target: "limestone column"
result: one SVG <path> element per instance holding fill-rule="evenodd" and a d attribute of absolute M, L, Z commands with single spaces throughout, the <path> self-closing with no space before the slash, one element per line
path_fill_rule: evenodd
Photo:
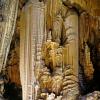
<path fill-rule="evenodd" d="M 67 99 L 69 100 L 74 100 L 79 93 L 78 82 L 78 73 L 79 65 L 78 60 L 79 62 L 78 57 L 78 33 L 79 35 L 78 30 L 78 25 L 79 27 L 78 22 L 78 16 L 77 12 L 73 9 L 69 9 L 69 10 L 65 19 L 64 26 L 65 24 L 65 29 L 67 29 L 66 31 L 66 35 L 68 39 L 67 38 L 68 44 L 65 45 L 65 60 L 64 58 L 65 62 L 64 60 L 65 64 L 67 64 L 69 67 L 68 71 L 69 69 L 70 71 L 70 75 L 68 75 L 67 76 L 68 72 L 66 73 L 66 77 L 65 77 L 64 81 L 67 81 L 63 84 L 65 85 L 65 83 L 68 83 L 64 88 L 66 92 L 65 95 L 67 95 Z M 69 78 L 70 80 L 70 81 L 68 80 Z M 65 100 L 66 100 L 66 99 L 62 99 Z M 67 69 L 67 66 L 66 67 Z"/>
<path fill-rule="evenodd" d="M 28 2 L 24 8 L 23 9 L 21 21 L 21 27 L 20 40 L 21 38 L 20 43 L 20 74 L 22 86 L 23 94 L 23 100 L 34 100 L 35 96 L 35 86 L 36 80 L 34 74 L 34 68 L 37 63 L 39 67 L 40 66 L 41 54 L 41 48 L 43 40 L 44 30 L 44 6 L 43 2 L 39 2 L 38 0 L 33 0 L 29 2 Z"/>

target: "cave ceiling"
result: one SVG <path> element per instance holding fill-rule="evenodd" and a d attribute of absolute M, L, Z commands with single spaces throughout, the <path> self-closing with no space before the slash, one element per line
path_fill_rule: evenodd
<path fill-rule="evenodd" d="M 87 11 L 88 13 L 90 13 L 91 15 L 93 15 L 93 16 L 100 16 L 100 13 L 99 12 L 100 12 L 100 0 L 69 0 L 74 5 L 78 6 L 79 9 L 81 8 L 83 10 Z M 19 5 L 20 5 L 20 8 L 23 7 L 28 1 L 32 1 L 32 0 L 19 0 L 20 1 Z M 63 1 L 67 1 L 67 0 L 63 0 Z M 33 0 L 34 1 L 34 0 Z"/>

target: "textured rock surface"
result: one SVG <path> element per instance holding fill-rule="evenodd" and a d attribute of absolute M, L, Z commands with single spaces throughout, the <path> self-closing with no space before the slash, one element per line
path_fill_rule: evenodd
<path fill-rule="evenodd" d="M 100 92 L 99 91 L 95 91 L 93 92 L 79 98 L 81 99 L 78 100 L 100 100 Z"/>
<path fill-rule="evenodd" d="M 9 77 L 7 78 L 11 80 L 11 82 L 13 82 L 17 84 L 17 85 L 21 85 L 20 81 L 20 77 L 19 66 L 19 34 L 16 33 L 13 38 L 11 45 L 10 50 L 8 57 L 7 63 L 6 66 L 6 72 L 7 70 L 6 76 Z"/>

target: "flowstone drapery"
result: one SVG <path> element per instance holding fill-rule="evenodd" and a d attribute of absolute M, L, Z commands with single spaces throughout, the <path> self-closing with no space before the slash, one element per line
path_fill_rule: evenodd
<path fill-rule="evenodd" d="M 5 67 L 7 58 L 10 47 L 11 39 L 12 41 L 12 35 L 13 37 L 16 21 L 18 8 L 18 4 L 19 0 L 15 1 L 17 0 L 12 0 L 12 2 L 9 0 L 0 0 L 0 73 L 3 68 L 4 71 Z"/>

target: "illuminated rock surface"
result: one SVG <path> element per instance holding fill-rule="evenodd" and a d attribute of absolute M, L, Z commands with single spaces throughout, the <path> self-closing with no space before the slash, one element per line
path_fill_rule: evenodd
<path fill-rule="evenodd" d="M 9 86 L 14 87 L 9 90 L 11 95 L 17 90 L 13 88 L 20 89 L 18 95 L 14 94 L 17 100 L 20 100 L 21 98 L 18 99 L 17 96 L 22 94 L 23 100 L 100 100 L 100 77 L 99 79 L 100 73 L 100 31 L 99 32 L 100 25 L 100 21 L 99 17 L 100 13 L 100 1 L 98 0 L 20 0 L 15 1 L 15 0 L 10 1 L 10 0 L 4 1 L 6 0 L 0 0 L 0 66 L 1 76 L 7 77 L 6 81 Z M 4 82 L 0 78 L 0 83 L 3 87 Z M 10 98 L 5 91 L 4 97 Z M 0 93 L 2 93 L 2 88 L 0 88 Z M 16 27 L 14 29 L 15 23 L 16 23 Z M 2 13 L 3 10 L 6 13 Z M 16 15 L 18 16 L 16 21 Z M 22 93 L 20 92 L 22 87 Z M 19 6 L 17 5 L 19 1 Z M 4 7 L 4 5 L 8 7 Z"/>

